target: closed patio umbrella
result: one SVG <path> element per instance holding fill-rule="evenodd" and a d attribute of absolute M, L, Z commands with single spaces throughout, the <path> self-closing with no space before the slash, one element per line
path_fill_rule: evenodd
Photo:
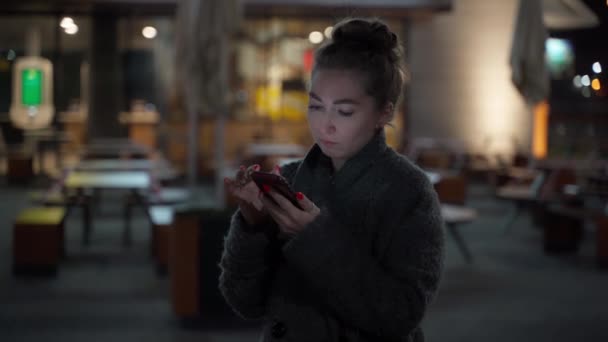
<path fill-rule="evenodd" d="M 510 61 L 512 72 L 512 80 L 514 84 L 527 103 L 532 106 L 547 98 L 550 90 L 548 70 L 545 64 L 545 42 L 548 37 L 548 33 L 543 21 L 543 17 L 541 0 L 520 0 L 515 26 L 511 50 Z"/>
<path fill-rule="evenodd" d="M 534 157 L 542 157 L 546 150 L 546 111 L 538 111 L 535 107 L 541 108 L 540 104 L 545 103 L 548 98 L 550 89 L 549 74 L 545 59 L 545 42 L 548 37 L 548 33 L 543 20 L 543 12 L 541 0 L 520 0 L 515 25 L 511 50 L 510 63 L 512 71 L 511 78 L 513 83 L 525 101 L 533 122 L 532 129 L 529 133 L 532 141 L 531 152 Z"/>
<path fill-rule="evenodd" d="M 216 193 L 219 204 L 223 206 L 223 184 L 222 179 L 223 161 L 224 123 L 227 115 L 229 94 L 228 75 L 228 70 L 230 39 L 241 23 L 241 4 L 239 0 L 180 0 L 178 4 L 177 17 L 176 58 L 178 83 L 183 93 L 188 114 L 188 182 L 191 188 L 196 184 L 198 145 L 198 121 L 199 115 L 216 117 L 215 147 Z"/>

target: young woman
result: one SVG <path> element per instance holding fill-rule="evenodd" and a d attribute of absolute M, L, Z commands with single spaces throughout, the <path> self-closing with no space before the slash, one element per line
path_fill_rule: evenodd
<path fill-rule="evenodd" d="M 261 341 L 423 341 L 420 323 L 427 307 L 437 290 L 442 268 L 443 244 L 442 222 L 437 198 L 432 186 L 420 169 L 386 145 L 383 127 L 391 121 L 404 81 L 398 37 L 381 21 L 355 18 L 343 21 L 334 27 L 332 40 L 317 51 L 311 80 L 308 121 L 315 144 L 303 160 L 272 171 L 285 177 L 296 191 L 301 209 L 270 188 L 260 191 L 248 176 L 260 166 L 242 167 L 235 179 L 226 179 L 226 187 L 241 203 L 233 217 L 221 261 L 220 289 L 229 305 L 244 318 L 264 319 Z"/>

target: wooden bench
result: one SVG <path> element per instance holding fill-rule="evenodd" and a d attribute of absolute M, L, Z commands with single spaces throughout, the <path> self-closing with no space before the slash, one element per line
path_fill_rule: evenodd
<path fill-rule="evenodd" d="M 13 272 L 17 274 L 34 272 L 51 273 L 56 273 L 59 260 L 65 254 L 64 245 L 64 224 L 66 213 L 66 209 L 62 207 L 33 207 L 22 210 L 17 216 L 14 222 L 13 231 Z"/>
<path fill-rule="evenodd" d="M 545 251 L 548 247 L 550 252 L 577 251 L 584 230 L 583 225 L 586 220 L 595 224 L 596 232 L 596 254 L 598 266 L 604 268 L 608 268 L 608 217 L 605 211 L 597 208 L 573 207 L 558 203 L 547 206 L 547 211 L 555 215 L 554 224 L 552 227 L 544 227 Z"/>
<path fill-rule="evenodd" d="M 19 184 L 27 183 L 33 179 L 35 175 L 34 172 L 33 155 L 30 153 L 22 151 L 10 151 L 7 156 L 7 171 L 6 175 L 7 179 L 10 183 L 21 183 Z"/>
<path fill-rule="evenodd" d="M 152 229 L 151 238 L 151 250 L 152 254 L 155 259 L 157 267 L 157 271 L 164 274 L 167 270 L 169 262 L 169 240 L 173 222 L 174 209 L 170 206 L 165 206 L 159 205 L 157 206 L 153 206 L 148 209 L 148 213 Z"/>
<path fill-rule="evenodd" d="M 596 253 L 598 265 L 603 268 L 608 268 L 608 216 L 603 215 L 595 218 L 596 228 Z"/>

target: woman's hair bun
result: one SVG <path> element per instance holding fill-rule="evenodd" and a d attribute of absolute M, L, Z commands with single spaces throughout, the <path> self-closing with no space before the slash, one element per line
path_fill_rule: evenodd
<path fill-rule="evenodd" d="M 332 34 L 332 39 L 336 44 L 361 45 L 376 50 L 388 51 L 392 50 L 398 46 L 398 38 L 389 28 L 386 24 L 378 20 L 371 21 L 364 19 L 357 18 L 355 19 L 347 19 L 337 24 L 334 28 Z"/>

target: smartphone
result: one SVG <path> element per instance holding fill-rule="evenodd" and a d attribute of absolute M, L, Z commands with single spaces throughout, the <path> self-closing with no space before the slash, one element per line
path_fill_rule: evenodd
<path fill-rule="evenodd" d="M 297 199 L 296 192 L 292 189 L 287 180 L 283 177 L 272 173 L 255 171 L 251 174 L 251 178 L 263 192 L 264 185 L 270 186 L 273 190 L 282 195 L 290 201 L 295 206 L 301 209 L 299 202 Z"/>

